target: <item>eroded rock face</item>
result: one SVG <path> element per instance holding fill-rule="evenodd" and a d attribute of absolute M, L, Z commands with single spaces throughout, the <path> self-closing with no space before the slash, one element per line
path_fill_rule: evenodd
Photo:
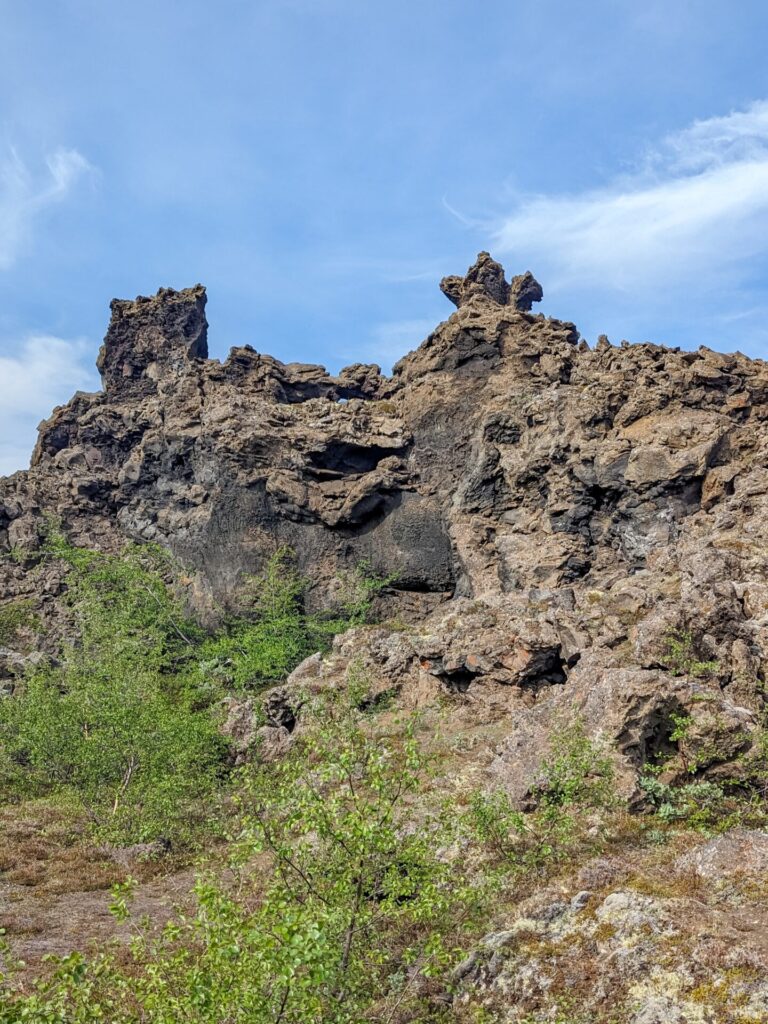
<path fill-rule="evenodd" d="M 636 767 L 670 752 L 674 716 L 690 717 L 687 740 L 700 772 L 732 775 L 749 755 L 768 667 L 768 514 L 768 366 L 743 356 L 601 341 L 591 350 L 573 325 L 529 312 L 542 290 L 529 272 L 508 282 L 500 265 L 484 252 L 464 277 L 445 278 L 440 286 L 458 309 L 386 377 L 374 366 L 354 365 L 331 377 L 322 367 L 282 363 L 247 347 L 233 349 L 224 363 L 207 359 L 205 293 L 200 287 L 112 305 L 112 318 L 99 359 L 104 391 L 77 395 L 42 424 L 30 469 L 0 482 L 0 550 L 35 549 L 45 516 L 55 517 L 74 542 L 115 550 L 125 538 L 160 542 L 189 567 L 190 600 L 200 608 L 236 603 L 241 574 L 258 570 L 275 547 L 289 545 L 314 583 L 313 600 L 323 603 L 337 570 L 367 559 L 382 573 L 397 574 L 390 599 L 399 615 L 416 624 L 412 635 L 369 630 L 348 654 L 343 642 L 317 672 L 337 684 L 352 656 L 366 663 L 373 693 L 398 690 L 414 702 L 445 692 L 482 714 L 508 716 L 511 728 L 490 769 L 514 792 L 527 792 L 554 720 L 577 716 L 614 745 L 629 789 Z M 7 559 L 0 568 L 0 600 L 32 596 L 48 618 L 55 616 L 58 584 L 52 569 L 37 577 Z"/>

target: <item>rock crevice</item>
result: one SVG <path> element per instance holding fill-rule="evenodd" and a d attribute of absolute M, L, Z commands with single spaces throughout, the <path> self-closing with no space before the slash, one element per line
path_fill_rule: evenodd
<path fill-rule="evenodd" d="M 762 681 L 768 677 L 768 596 L 764 554 L 768 547 L 768 371 L 764 362 L 702 348 L 693 353 L 651 344 L 613 346 L 604 337 L 591 349 L 572 324 L 530 312 L 543 290 L 529 272 L 512 278 L 485 252 L 465 275 L 443 279 L 440 287 L 457 309 L 385 377 L 376 365 L 354 364 L 334 376 L 318 365 L 284 364 L 247 346 L 233 349 L 224 363 L 207 359 L 206 295 L 201 286 L 113 304 L 110 325 L 98 359 L 104 390 L 75 396 L 42 424 L 30 469 L 0 481 L 0 552 L 34 551 L 49 517 L 76 543 L 115 551 L 127 538 L 162 543 L 185 563 L 194 582 L 189 596 L 202 609 L 235 604 L 242 574 L 259 570 L 276 547 L 288 545 L 313 584 L 311 601 L 325 603 L 337 572 L 365 560 L 395 581 L 389 601 L 432 642 L 412 642 L 393 661 L 366 655 L 383 689 L 444 687 L 478 707 L 504 707 L 516 724 L 515 738 L 498 750 L 494 768 L 509 780 L 540 747 L 554 716 L 577 711 L 594 731 L 610 732 L 629 772 L 651 756 L 661 720 L 672 705 L 695 718 L 704 768 L 718 771 L 743 753 L 762 710 Z M 0 601 L 29 597 L 53 620 L 58 582 L 52 574 L 43 583 L 7 556 L 0 565 Z M 669 652 L 682 636 L 704 654 L 675 662 Z"/>

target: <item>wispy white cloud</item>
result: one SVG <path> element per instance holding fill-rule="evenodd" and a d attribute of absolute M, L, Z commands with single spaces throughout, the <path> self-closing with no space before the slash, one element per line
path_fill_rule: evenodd
<path fill-rule="evenodd" d="M 561 288 L 585 284 L 636 292 L 638 288 L 696 283 L 704 289 L 723 275 L 733 284 L 756 256 L 768 253 L 768 101 L 762 100 L 741 111 L 696 122 L 663 140 L 638 158 L 636 171 L 617 178 L 604 188 L 575 195 L 533 195 L 519 197 L 515 210 L 490 226 L 496 252 L 516 255 L 517 261 L 547 275 L 549 284 Z"/>
<path fill-rule="evenodd" d="M 4 157 L 0 157 L 0 270 L 10 267 L 29 238 L 34 222 L 45 209 L 67 198 L 79 181 L 94 173 L 94 169 L 84 156 L 74 149 L 58 149 L 45 159 L 45 169 L 37 173 L 33 172 L 23 160 L 15 149 L 11 148 Z"/>
<path fill-rule="evenodd" d="M 82 340 L 68 340 L 49 335 L 31 335 L 14 347 L 14 355 L 0 355 L 0 476 L 9 474 L 28 465 L 30 455 L 36 439 L 36 427 L 41 420 L 49 416 L 54 406 L 67 401 L 75 390 L 94 388 L 98 386 L 95 374 L 87 368 L 87 361 L 92 355 L 92 347 Z"/>
<path fill-rule="evenodd" d="M 670 162 L 672 167 L 681 171 L 692 172 L 705 170 L 713 166 L 740 160 L 761 159 L 768 157 L 768 100 L 754 102 L 747 110 L 733 112 L 725 116 L 695 121 L 692 125 L 678 133 L 667 136 L 657 152 L 651 152 L 651 161 Z"/>

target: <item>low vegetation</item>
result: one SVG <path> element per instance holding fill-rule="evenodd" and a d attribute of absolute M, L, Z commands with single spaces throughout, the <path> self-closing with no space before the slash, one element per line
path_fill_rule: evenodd
<path fill-rule="evenodd" d="M 316 651 L 326 649 L 334 635 L 369 620 L 375 596 L 394 579 L 382 578 L 366 563 L 359 564 L 337 580 L 338 600 L 327 614 L 309 614 L 303 611 L 308 582 L 296 569 L 289 549 L 281 548 L 271 558 L 262 574 L 244 581 L 241 614 L 227 617 L 220 631 L 201 645 L 198 654 L 198 671 L 201 686 L 206 676 L 217 679 L 234 690 L 244 692 L 282 681 L 299 662 Z"/>
<path fill-rule="evenodd" d="M 719 664 L 713 660 L 702 660 L 697 652 L 693 634 L 690 630 L 681 629 L 670 633 L 666 639 L 666 661 L 670 671 L 676 676 L 691 676 L 695 678 L 704 677 L 716 672 Z"/>
<path fill-rule="evenodd" d="M 177 844 L 194 842 L 196 833 L 209 829 L 227 765 L 226 746 L 217 728 L 221 700 L 227 690 L 252 691 L 282 679 L 308 654 L 326 647 L 335 633 L 367 618 L 374 593 L 385 584 L 363 566 L 343 582 L 343 598 L 336 617 L 317 618 L 304 613 L 302 602 L 306 584 L 293 567 L 288 550 L 278 550 L 261 576 L 244 581 L 244 615 L 228 619 L 216 635 L 206 635 L 185 612 L 170 583 L 174 569 L 166 554 L 152 546 L 130 546 L 117 557 L 71 547 L 54 533 L 46 555 L 67 565 L 67 596 L 75 636 L 54 661 L 30 669 L 12 699 L 0 701 L 0 792 L 6 800 L 53 795 L 81 804 L 95 832 L 115 842 L 134 843 L 161 837 Z M 28 608 L 15 608 L 6 615 L 6 626 L 31 619 Z"/>
<path fill-rule="evenodd" d="M 69 956 L 33 991 L 9 996 L 0 1021 L 79 1022 L 104 1020 L 121 1024 L 225 1021 L 342 1024 L 365 1021 L 447 1021 L 451 970 L 486 927 L 495 903 L 531 867 L 541 872 L 564 854 L 579 811 L 602 804 L 603 783 L 610 778 L 601 759 L 582 737 L 571 743 L 565 736 L 545 770 L 551 782 L 538 811 L 523 820 L 497 797 L 484 804 L 478 796 L 464 813 L 422 799 L 432 771 L 420 743 L 418 717 L 389 721 L 386 730 L 342 694 L 309 707 L 310 723 L 285 758 L 273 765 L 253 765 L 240 774 L 236 783 L 237 829 L 230 851 L 234 884 L 203 877 L 196 888 L 196 913 L 172 922 L 158 938 L 138 930 L 127 959 L 113 951 L 87 961 L 79 952 Z M 123 921 L 130 915 L 131 882 L 114 888 L 112 910 Z"/>
<path fill-rule="evenodd" d="M 602 849 L 625 825 L 615 802 L 611 758 L 577 726 L 561 730 L 554 738 L 528 812 L 513 806 L 505 792 L 468 792 L 462 801 L 448 799 L 435 777 L 427 731 L 418 715 L 401 716 L 388 706 L 366 707 L 353 684 L 344 692 L 303 696 L 302 722 L 286 755 L 270 764 L 253 761 L 236 770 L 220 728 L 222 703 L 227 694 L 254 694 L 280 680 L 306 655 L 327 647 L 336 632 L 369 619 L 375 594 L 386 584 L 364 565 L 339 582 L 337 606 L 325 615 L 307 612 L 305 585 L 286 550 L 278 551 L 260 576 L 244 582 L 242 616 L 229 618 L 211 635 L 190 620 L 175 592 L 173 564 L 154 547 L 130 547 L 117 557 L 77 550 L 53 536 L 48 555 L 67 565 L 68 602 L 75 633 L 54 662 L 32 666 L 12 696 L 0 700 L 0 793 L 7 807 L 36 801 L 83 816 L 90 841 L 123 845 L 163 839 L 176 849 L 217 850 L 207 869 L 201 869 L 189 909 L 158 932 L 131 915 L 136 882 L 127 876 L 112 889 L 111 913 L 132 929 L 133 941 L 89 957 L 77 951 L 55 962 L 34 982 L 16 976 L 10 948 L 3 955 L 7 971 L 0 999 L 1 1024 L 145 1024 L 346 1024 L 450 1021 L 455 968 L 486 931 L 500 908 L 510 908 L 531 883 L 560 871 L 575 856 Z M 650 813 L 643 828 L 649 843 L 663 843 L 678 827 L 712 828 L 730 798 L 719 788 L 692 778 L 688 786 L 671 785 L 662 765 L 654 765 L 643 779 Z M 676 740 L 684 741 L 688 723 L 680 718 Z"/>
<path fill-rule="evenodd" d="M 67 958 L 47 983 L 6 1012 L 30 1015 L 3 1019 L 133 1022 L 148 1020 L 162 1024 L 186 1020 L 198 1022 L 349 1022 L 362 1020 L 373 1009 L 385 1019 L 400 1019 L 398 1008 L 413 1012 L 422 1001 L 423 980 L 440 976 L 456 955 L 451 945 L 480 905 L 482 897 L 447 860 L 438 856 L 442 835 L 439 821 L 425 821 L 420 831 L 407 831 L 409 801 L 421 783 L 424 764 L 408 728 L 394 741 L 371 734 L 362 718 L 348 707 L 325 703 L 321 721 L 279 765 L 250 772 L 240 781 L 241 827 L 232 854 L 239 881 L 236 891 L 206 879 L 197 884 L 197 913 L 172 923 L 158 940 L 138 935 L 127 965 L 110 953 L 87 963 L 79 954 Z M 113 912 L 122 917 L 129 913 L 130 887 L 114 890 Z"/>
<path fill-rule="evenodd" d="M 490 793 L 476 792 L 472 795 L 464 822 L 470 833 L 497 862 L 513 873 L 545 870 L 572 854 L 574 845 L 582 839 L 580 824 L 585 812 L 596 808 L 607 809 L 614 804 L 612 762 L 585 734 L 582 727 L 578 724 L 553 735 L 551 756 L 542 765 L 543 780 L 535 797 L 537 805 L 533 812 L 525 812 L 518 809 L 503 790 Z"/>
<path fill-rule="evenodd" d="M 57 546 L 55 553 L 69 564 L 68 596 L 77 630 L 77 639 L 64 647 L 56 663 L 40 665 L 28 673 L 15 696 L 0 703 L 0 736 L 2 740 L 0 768 L 2 791 L 11 798 L 51 795 L 80 802 L 95 830 L 116 841 L 136 842 L 178 830 L 195 816 L 194 805 L 205 800 L 214 785 L 222 747 L 208 703 L 185 679 L 199 635 L 187 620 L 158 572 L 159 555 L 151 549 L 129 549 L 121 559 Z"/>
<path fill-rule="evenodd" d="M 20 631 L 26 628 L 28 629 L 34 626 L 36 619 L 31 600 L 15 600 L 0 606 L 0 647 L 10 647 L 17 641 Z"/>

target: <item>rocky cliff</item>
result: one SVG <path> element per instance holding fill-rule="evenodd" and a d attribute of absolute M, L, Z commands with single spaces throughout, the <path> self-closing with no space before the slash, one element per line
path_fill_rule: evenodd
<path fill-rule="evenodd" d="M 297 680 L 334 681 L 353 658 L 365 664 L 374 693 L 397 690 L 411 704 L 450 694 L 474 721 L 505 723 L 483 766 L 524 802 L 554 721 L 577 716 L 612 743 L 627 796 L 641 764 L 675 755 L 675 720 L 686 718 L 688 761 L 683 770 L 733 778 L 748 770 L 768 666 L 768 427 L 768 365 L 743 356 L 601 341 L 591 350 L 573 325 L 530 312 L 543 293 L 530 273 L 507 281 L 500 265 L 483 252 L 465 277 L 446 277 L 440 286 L 457 310 L 385 377 L 377 366 L 353 365 L 332 377 L 320 366 L 282 363 L 247 346 L 233 349 L 224 363 L 207 358 L 204 288 L 115 302 L 98 363 L 104 389 L 76 396 L 41 425 L 30 469 L 0 481 L 0 551 L 34 551 L 48 516 L 76 543 L 114 550 L 126 538 L 159 542 L 189 568 L 190 600 L 202 610 L 237 603 L 238 583 L 280 545 L 289 545 L 314 582 L 313 601 L 325 602 L 337 569 L 368 559 L 382 573 L 397 575 L 389 600 L 412 626 L 408 631 L 370 630 L 340 638 L 332 655 L 299 668 Z M 25 562 L 4 557 L 0 566 L 0 601 L 29 595 L 53 616 L 59 584 L 54 575 L 31 575 Z"/>

